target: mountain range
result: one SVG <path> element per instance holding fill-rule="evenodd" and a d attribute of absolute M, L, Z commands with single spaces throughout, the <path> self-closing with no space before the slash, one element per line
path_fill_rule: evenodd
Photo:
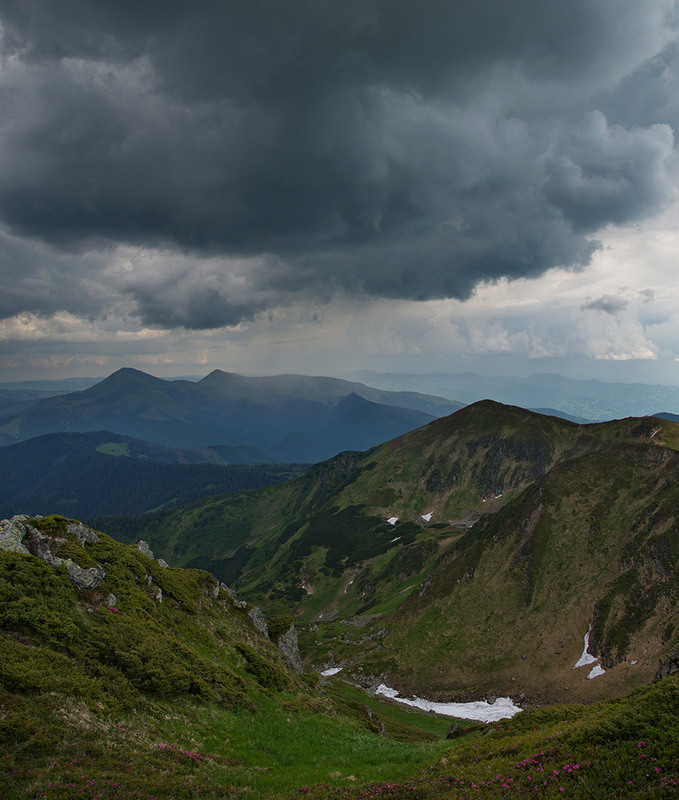
<path fill-rule="evenodd" d="M 548 413 L 564 414 L 576 421 L 602 421 L 631 416 L 644 416 L 662 412 L 679 412 L 679 386 L 630 383 L 610 383 L 592 379 L 574 379 L 559 374 L 539 373 L 527 377 L 505 376 L 483 376 L 472 373 L 385 373 L 363 370 L 352 374 L 352 378 L 386 390 L 427 392 L 468 404 L 484 399 L 490 399 L 507 404 L 533 409 L 549 409 Z"/>
<path fill-rule="evenodd" d="M 257 447 L 268 461 L 313 462 L 325 459 L 344 449 L 364 449 L 458 409 L 462 404 L 413 392 L 389 392 L 338 379 L 302 376 L 246 377 L 217 370 L 198 381 L 160 379 L 126 367 L 94 385 L 83 390 L 40 399 L 0 419 L 0 443 L 5 445 L 51 433 L 105 430 L 173 448 L 196 449 L 222 445 Z"/>
<path fill-rule="evenodd" d="M 464 698 L 501 694 L 552 702 L 618 695 L 652 680 L 658 669 L 672 670 L 679 653 L 678 608 L 679 424 L 668 419 L 638 418 L 584 425 L 484 400 L 364 452 L 345 453 L 309 469 L 303 476 L 281 485 L 202 500 L 164 514 L 97 521 L 100 528 L 128 542 L 143 536 L 170 563 L 207 569 L 273 614 L 291 610 L 298 620 L 303 651 L 313 664 L 336 664 L 356 681 L 371 685 L 381 681 L 409 693 Z M 591 665 L 574 670 L 584 650 Z"/>

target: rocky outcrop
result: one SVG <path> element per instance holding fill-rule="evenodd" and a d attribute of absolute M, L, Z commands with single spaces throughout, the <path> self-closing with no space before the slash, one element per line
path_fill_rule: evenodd
<path fill-rule="evenodd" d="M 70 559 L 58 559 L 54 559 L 66 565 L 68 577 L 75 586 L 79 589 L 88 590 L 92 590 L 98 587 L 105 576 L 105 572 L 99 565 L 86 569 L 77 565 Z"/>
<path fill-rule="evenodd" d="M 93 590 L 100 585 L 105 576 L 103 568 L 98 565 L 88 568 L 80 567 L 70 558 L 60 558 L 58 552 L 67 539 L 63 537 L 50 535 L 39 530 L 28 521 L 40 517 L 31 518 L 26 515 L 16 515 L 10 519 L 0 521 L 0 549 L 34 556 L 43 560 L 54 567 L 62 565 L 66 567 L 68 577 L 75 586 L 80 589 Z M 79 522 L 68 522 L 66 526 L 66 533 L 74 534 L 81 546 L 98 541 L 98 535 Z"/>
<path fill-rule="evenodd" d="M 269 638 L 269 632 L 266 620 L 260 608 L 255 606 L 248 607 L 248 602 L 239 600 L 234 590 L 221 581 L 216 588 L 216 592 L 212 592 L 212 596 L 216 598 L 225 595 L 236 609 L 243 610 L 247 609 L 247 615 L 255 629 L 266 638 Z"/>
<path fill-rule="evenodd" d="M 246 601 L 239 600 L 234 590 L 229 587 L 223 583 L 219 583 L 219 596 L 223 593 L 227 595 L 231 602 L 234 607 L 239 609 L 243 609 L 247 607 Z"/>
<path fill-rule="evenodd" d="M 150 559 L 155 560 L 153 552 L 147 542 L 143 540 L 139 540 L 135 546 L 137 550 Z"/>
<path fill-rule="evenodd" d="M 82 523 L 76 521 L 67 523 L 66 528 L 67 533 L 75 534 L 78 542 L 82 546 L 89 544 L 98 542 L 99 538 L 97 534 Z"/>
<path fill-rule="evenodd" d="M 678 652 L 664 660 L 659 661 L 658 669 L 653 680 L 657 681 L 675 674 L 679 671 L 679 652 Z"/>
<path fill-rule="evenodd" d="M 248 615 L 256 629 L 261 632 L 264 636 L 268 637 L 268 627 L 262 611 L 257 607 L 253 606 L 248 611 Z"/>
<path fill-rule="evenodd" d="M 293 623 L 288 631 L 280 635 L 276 644 L 290 667 L 298 673 L 302 673 L 303 669 L 303 665 L 298 646 L 298 635 Z"/>
<path fill-rule="evenodd" d="M 139 540 L 135 546 L 138 551 L 149 558 L 156 561 L 159 566 L 163 568 L 168 568 L 169 566 L 165 560 L 161 558 L 156 559 L 148 543 L 143 540 Z"/>
<path fill-rule="evenodd" d="M 464 734 L 464 729 L 457 723 L 452 723 L 447 731 L 445 738 L 448 739 L 454 739 Z"/>
<path fill-rule="evenodd" d="M 24 537 L 26 533 L 26 527 L 22 524 L 24 520 L 29 519 L 24 515 L 0 521 L 0 550 L 26 554 L 30 552 L 23 542 Z"/>

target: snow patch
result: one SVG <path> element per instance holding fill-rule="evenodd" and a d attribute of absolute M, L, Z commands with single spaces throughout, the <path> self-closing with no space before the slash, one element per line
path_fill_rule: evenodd
<path fill-rule="evenodd" d="M 592 669 L 587 676 L 588 679 L 592 679 L 601 675 L 605 675 L 605 670 L 597 663 Z"/>
<path fill-rule="evenodd" d="M 397 516 L 393 516 L 389 518 L 387 520 L 388 524 L 395 525 L 399 518 Z"/>
<path fill-rule="evenodd" d="M 340 667 L 337 667 L 333 668 L 329 668 L 321 672 L 320 675 L 324 677 L 329 677 L 334 675 L 340 672 L 344 668 Z"/>
<path fill-rule="evenodd" d="M 589 644 L 589 638 L 591 630 L 591 623 L 584 637 L 584 645 L 583 652 L 573 668 L 574 669 L 591 664 L 597 663 L 599 659 L 588 652 Z"/>
<path fill-rule="evenodd" d="M 419 708 L 425 711 L 432 711 L 441 715 L 484 722 L 495 722 L 501 719 L 509 718 L 523 710 L 514 704 L 509 697 L 497 698 L 493 704 L 483 701 L 464 703 L 442 703 L 429 701 L 421 698 L 399 698 L 397 690 L 389 688 L 384 684 L 380 684 L 376 690 L 377 694 L 396 700 L 401 703 Z"/>
<path fill-rule="evenodd" d="M 401 537 L 399 536 L 391 540 L 390 543 L 393 543 L 399 540 L 400 540 Z"/>
<path fill-rule="evenodd" d="M 429 512 L 429 513 L 421 515 L 423 520 L 424 520 L 428 523 L 431 519 L 433 515 L 433 512 Z"/>

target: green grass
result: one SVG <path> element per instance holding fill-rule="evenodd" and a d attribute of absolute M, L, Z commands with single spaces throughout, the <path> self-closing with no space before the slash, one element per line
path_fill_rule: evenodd
<path fill-rule="evenodd" d="M 390 597 L 388 597 L 383 601 L 365 610 L 365 614 L 385 616 L 393 613 L 407 598 L 409 594 L 415 586 L 419 585 L 426 577 L 426 573 L 423 575 L 416 575 L 394 588 Z"/>
<path fill-rule="evenodd" d="M 358 780 L 385 780 L 397 775 L 404 777 L 428 765 L 437 750 L 444 747 L 441 740 L 433 745 L 422 741 L 405 743 L 376 735 L 347 716 L 336 713 L 315 713 L 294 699 L 281 701 L 271 698 L 260 702 L 256 713 L 240 710 L 234 714 L 223 716 L 206 743 L 207 747 L 217 750 L 225 739 L 230 739 L 229 754 L 244 764 L 230 773 L 231 780 L 242 784 L 245 778 L 249 788 L 264 797 L 290 794 L 301 786 L 328 780 L 337 785 L 347 785 L 352 782 L 349 775 Z"/>
<path fill-rule="evenodd" d="M 131 455 L 128 442 L 105 442 L 100 444 L 95 448 L 97 452 L 107 455 L 119 457 L 127 457 Z"/>
<path fill-rule="evenodd" d="M 99 533 L 98 541 L 80 545 L 64 517 L 54 516 L 31 521 L 51 538 L 52 549 L 86 565 L 100 564 L 106 574 L 101 587 L 81 592 L 69 580 L 64 566 L 54 567 L 33 556 L 0 551 L 0 797 L 129 799 L 249 796 L 256 798 L 290 795 L 304 784 L 333 779 L 338 785 L 409 775 L 429 762 L 432 752 L 425 732 L 387 721 L 395 736 L 378 736 L 381 725 L 359 705 L 359 713 L 345 700 L 341 709 L 318 691 L 314 675 L 299 676 L 287 669 L 278 650 L 254 628 L 245 610 L 234 607 L 227 595 L 215 597 L 216 581 L 205 571 L 164 568 L 138 551 Z M 271 621 L 273 634 L 289 628 L 291 616 Z"/>
<path fill-rule="evenodd" d="M 397 800 L 440 800 L 513 797 L 622 798 L 633 800 L 669 798 L 679 796 L 679 686 L 676 679 L 667 679 L 627 697 L 590 706 L 554 706 L 525 712 L 509 721 L 483 726 L 452 742 L 441 738 L 450 721 L 390 707 L 347 686 L 337 688 L 338 705 L 368 706 L 396 729 L 419 729 L 423 739 L 404 741 L 374 734 L 349 713 L 340 713 L 328 699 L 261 692 L 251 694 L 251 706 L 232 709 L 188 699 L 147 701 L 126 715 L 96 712 L 63 694 L 49 693 L 42 696 L 14 696 L 2 693 L 0 794 L 8 800 L 29 797 L 143 800 L 181 798 L 288 798 L 305 796 L 316 800 L 374 798 Z M 438 738 L 428 742 L 424 728 Z"/>
<path fill-rule="evenodd" d="M 679 777 L 679 682 L 672 677 L 624 698 L 590 706 L 561 706 L 528 711 L 500 725 L 476 726 L 453 742 L 442 738 L 451 721 L 379 701 L 337 681 L 323 694 L 310 675 L 298 676 L 286 669 L 278 652 L 253 627 L 245 611 L 214 595 L 215 579 L 201 571 L 164 569 L 145 556 L 102 535 L 83 549 L 83 556 L 105 566 L 105 585 L 91 592 L 75 590 L 62 567 L 54 568 L 32 556 L 3 552 L 0 556 L 0 794 L 6 800 L 43 797 L 55 800 L 180 800 L 198 798 L 278 798 L 434 800 L 520 796 L 591 798 L 669 798 L 678 794 Z M 337 621 L 316 632 L 354 647 L 366 630 Z M 52 517 L 34 521 L 46 532 L 63 541 L 67 520 Z M 369 654 L 377 675 L 388 653 L 378 647 Z M 113 590 L 119 601 L 112 611 L 103 600 Z M 163 589 L 163 603 L 155 602 L 152 587 Z M 71 537 L 67 545 L 75 556 L 78 545 Z M 272 624 L 284 628 L 290 618 Z"/>
<path fill-rule="evenodd" d="M 229 797 L 244 794 L 251 798 L 288 797 L 304 786 L 328 781 L 338 786 L 361 782 L 406 777 L 427 766 L 447 745 L 442 741 L 430 742 L 413 738 L 407 742 L 376 735 L 358 720 L 337 711 L 331 703 L 294 694 L 275 695 L 265 692 L 251 693 L 251 706 L 228 710 L 218 704 L 185 700 L 147 702 L 129 715 L 101 715 L 64 696 L 48 696 L 38 701 L 2 697 L 5 710 L 12 703 L 14 712 L 6 716 L 0 752 L 5 768 L 0 776 L 0 791 L 6 800 L 45 795 L 56 798 L 84 797 L 89 800 L 115 798 Z"/>
<path fill-rule="evenodd" d="M 473 734 L 460 740 L 427 769 L 406 780 L 397 779 L 359 786 L 341 787 L 322 785 L 313 787 L 304 795 L 315 800 L 358 800 L 366 797 L 393 800 L 454 800 L 534 797 L 591 800 L 614 798 L 622 800 L 658 800 L 679 796 L 679 750 L 676 745 L 679 729 L 679 685 L 675 679 L 666 679 L 658 684 L 635 692 L 628 697 L 589 706 L 556 706 L 524 712 L 514 719 L 486 727 L 480 735 Z"/>
<path fill-rule="evenodd" d="M 446 734 L 452 723 L 450 718 L 422 711 L 416 708 L 397 703 L 386 702 L 373 695 L 366 693 L 361 689 L 345 682 L 340 681 L 328 691 L 334 701 L 341 705 L 343 703 L 368 708 L 384 722 L 388 732 L 390 723 L 401 727 L 403 733 L 409 729 L 411 739 L 424 738 L 445 739 Z M 466 728 L 469 732 L 478 728 L 478 724 L 467 720 L 458 720 L 459 727 Z"/>

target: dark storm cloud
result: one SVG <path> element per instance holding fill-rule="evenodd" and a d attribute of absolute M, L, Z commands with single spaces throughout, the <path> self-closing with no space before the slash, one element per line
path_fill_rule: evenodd
<path fill-rule="evenodd" d="M 29 312 L 37 315 L 66 311 L 78 316 L 93 317 L 104 313 L 111 307 L 111 287 L 102 281 L 100 260 L 87 254 L 74 258 L 72 254 L 49 253 L 45 248 L 0 235 L 0 320 L 22 312 Z"/>
<path fill-rule="evenodd" d="M 298 292 L 329 298 L 335 290 L 402 298 L 468 297 L 480 280 L 537 275 L 551 267 L 585 265 L 598 245 L 590 237 L 606 224 L 627 222 L 657 211 L 673 194 L 670 172 L 676 111 L 668 91 L 652 88 L 676 68 L 674 2 L 507 0 L 459 2 L 448 0 L 269 0 L 111 3 L 106 0 L 0 0 L 5 58 L 0 80 L 0 218 L 15 235 L 44 242 L 72 257 L 75 272 L 97 269 L 80 254 L 116 242 L 192 255 L 181 270 L 137 272 L 126 281 L 110 281 L 103 275 L 80 283 L 80 302 L 105 307 L 105 286 L 129 297 L 146 323 L 203 328 L 233 324 Z M 234 281 L 229 263 L 231 259 L 258 258 L 258 268 Z M 623 93 L 649 98 L 632 120 Z M 45 298 L 44 311 L 53 307 L 60 290 Z M 18 255 L 5 269 L 25 270 Z M 206 271 L 200 259 L 219 259 Z"/>

